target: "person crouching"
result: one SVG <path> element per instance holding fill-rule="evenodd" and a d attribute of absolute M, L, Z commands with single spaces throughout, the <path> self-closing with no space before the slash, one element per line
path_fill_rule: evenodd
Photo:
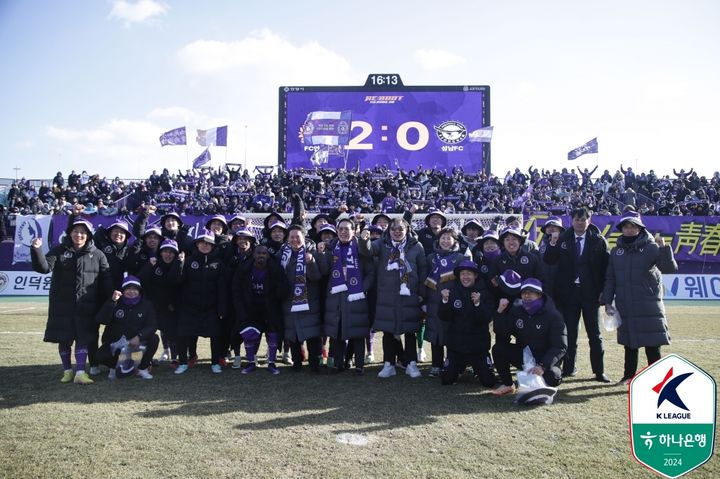
<path fill-rule="evenodd" d="M 139 279 L 133 276 L 127 276 L 122 282 L 122 291 L 114 291 L 111 297 L 100 309 L 96 317 L 97 323 L 105 325 L 100 347 L 97 354 L 98 362 L 110 368 L 108 379 L 115 379 L 115 375 L 120 349 L 113 348 L 112 344 L 118 341 L 124 336 L 131 347 L 146 346 L 138 366 L 137 375 L 145 380 L 153 378 L 148 368 L 159 344 L 159 338 L 155 333 L 157 329 L 156 315 L 152 303 L 142 297 L 142 287 Z"/>
<path fill-rule="evenodd" d="M 528 345 L 537 365 L 531 369 L 530 373 L 542 376 L 548 386 L 555 387 L 561 383 L 562 375 L 559 365 L 567 350 L 567 331 L 563 317 L 555 306 L 551 298 L 543 293 L 542 283 L 534 278 L 529 278 L 522 282 L 520 289 L 522 304 L 508 309 L 509 302 L 506 298 L 501 299 L 493 320 L 496 334 L 496 343 L 492 349 L 493 359 L 502 383 L 491 392 L 498 396 L 516 392 L 510 371 L 511 364 L 519 368 L 523 368 L 523 350 Z M 514 336 L 517 342 L 510 344 L 510 336 Z"/>
<path fill-rule="evenodd" d="M 459 279 L 440 291 L 441 300 L 438 310 L 439 319 L 449 324 L 446 335 L 447 353 L 447 366 L 440 374 L 442 384 L 447 385 L 454 384 L 467 365 L 471 365 L 485 387 L 495 386 L 496 378 L 488 366 L 489 361 L 490 339 L 489 323 L 492 319 L 494 297 L 478 280 L 479 272 L 477 264 L 472 261 L 463 261 L 454 270 L 454 275 Z"/>

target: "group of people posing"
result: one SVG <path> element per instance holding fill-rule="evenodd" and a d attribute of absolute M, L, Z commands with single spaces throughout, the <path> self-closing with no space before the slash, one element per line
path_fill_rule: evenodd
<path fill-rule="evenodd" d="M 480 382 L 498 396 L 515 392 L 510 366 L 523 368 L 523 351 L 528 348 L 536 362 L 529 372 L 543 377 L 548 386 L 558 386 L 564 377 L 575 376 L 579 321 L 582 316 L 588 337 L 593 378 L 601 382 L 611 382 L 604 370 L 604 345 L 599 326 L 599 308 L 613 303 L 622 318 L 617 341 L 625 347 L 625 368 L 621 383 L 627 384 L 638 368 L 638 348 L 645 347 L 649 364 L 660 358 L 660 347 L 670 342 L 663 304 L 661 274 L 678 270 L 670 248 L 647 232 L 639 213 L 628 209 L 616 226 L 622 233 L 612 251 L 591 220 L 587 207 L 574 210 L 567 228 L 557 216 L 546 220 L 540 245 L 529 241 L 516 216 L 486 230 L 480 222 L 471 218 L 459 231 L 447 226 L 447 218 L 440 210 L 428 213 L 420 230 L 411 228 L 413 209 L 396 218 L 377 213 L 370 222 L 340 210 L 314 216 L 306 230 L 303 200 L 293 195 L 293 219 L 288 225 L 279 213 L 268 214 L 258 235 L 243 215 L 210 217 L 204 230 L 192 238 L 178 213 L 166 213 L 155 227 L 147 224 L 155 208 L 144 208 L 132 226 L 120 218 L 107 228 L 94 228 L 77 205 L 69 217 L 67 233 L 60 243 L 42 255 L 42 239 L 34 239 L 31 250 L 34 271 L 52 274 L 45 341 L 57 343 L 64 371 L 62 383 L 91 384 L 101 364 L 110 368 L 109 378 L 116 378 L 120 341 L 144 349 L 135 374 L 150 380 L 152 359 L 162 344 L 161 360 L 173 365 L 175 374 L 183 374 L 196 363 L 198 337 L 210 338 L 211 372 L 220 374 L 229 362 L 244 375 L 258 369 L 257 354 L 263 334 L 267 344 L 267 371 L 279 375 L 278 361 L 289 362 L 297 372 L 306 358 L 311 371 L 320 373 L 323 356 L 329 348 L 328 371 L 338 373 L 349 369 L 362 376 L 366 363 L 374 361 L 373 334 L 382 333 L 383 365 L 377 376 L 393 377 L 401 367 L 410 378 L 423 376 L 417 364 L 425 360 L 424 342 L 430 343 L 431 363 L 428 374 L 452 385 L 470 365 Z M 98 347 L 99 327 L 105 325 Z M 72 367 L 73 342 L 76 366 Z"/>

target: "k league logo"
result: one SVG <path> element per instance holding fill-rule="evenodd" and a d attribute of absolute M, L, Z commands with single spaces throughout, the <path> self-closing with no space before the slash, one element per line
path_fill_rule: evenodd
<path fill-rule="evenodd" d="M 675 478 L 699 467 L 710 459 L 713 451 L 716 416 L 716 385 L 714 379 L 696 365 L 677 355 L 671 354 L 661 359 L 636 375 L 631 381 L 629 391 L 629 410 L 631 447 L 633 455 L 641 464 L 666 477 Z"/>

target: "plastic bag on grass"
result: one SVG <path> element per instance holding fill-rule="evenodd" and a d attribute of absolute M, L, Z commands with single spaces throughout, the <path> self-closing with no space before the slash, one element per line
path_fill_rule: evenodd
<path fill-rule="evenodd" d="M 551 405 L 558 388 L 549 387 L 542 376 L 529 372 L 536 366 L 536 362 L 529 347 L 527 345 L 523 351 L 523 370 L 517 372 L 518 388 L 518 393 L 514 401 L 516 404 L 533 405 Z"/>

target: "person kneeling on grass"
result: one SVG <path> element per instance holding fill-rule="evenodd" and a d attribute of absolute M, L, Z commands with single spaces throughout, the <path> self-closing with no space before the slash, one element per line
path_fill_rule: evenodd
<path fill-rule="evenodd" d="M 488 367 L 490 344 L 489 324 L 492 318 L 494 303 L 493 297 L 481 282 L 477 281 L 479 270 L 477 264 L 472 261 L 463 261 L 454 270 L 454 275 L 459 279 L 450 283 L 450 287 L 440 291 L 441 300 L 438 311 L 440 320 L 448 323 L 446 340 L 447 348 L 447 366 L 440 374 L 442 384 L 447 385 L 455 383 L 468 364 L 472 366 L 484 386 L 491 387 L 496 384 L 496 378 Z"/>
<path fill-rule="evenodd" d="M 491 392 L 497 396 L 514 393 L 515 389 L 510 371 L 511 364 L 519 368 L 523 367 L 523 349 L 528 345 L 537 365 L 530 369 L 530 373 L 542 376 L 548 386 L 557 387 L 563 379 L 559 365 L 567 350 L 567 330 L 562 316 L 556 308 L 551 298 L 544 294 L 541 282 L 534 278 L 528 278 L 520 284 L 522 304 L 508 309 L 510 302 L 506 299 L 501 299 L 496 314 L 493 319 L 496 336 L 496 343 L 492 349 L 493 359 L 502 383 Z M 512 335 L 517 340 L 513 345 L 509 342 Z"/>
<path fill-rule="evenodd" d="M 112 344 L 120 340 L 124 336 L 128 342 L 128 346 L 133 347 L 146 346 L 136 374 L 143 379 L 153 379 L 148 367 L 159 345 L 159 337 L 155 334 L 157 327 L 155 311 L 152 303 L 142 297 L 142 288 L 139 279 L 133 276 L 127 276 L 122 282 L 122 292 L 114 291 L 111 297 L 100 309 L 96 317 L 97 323 L 106 325 L 102 336 L 102 342 L 97 355 L 99 363 L 105 365 L 110 368 L 108 379 L 115 379 L 117 362 L 121 351 L 117 348 L 113 348 Z"/>

